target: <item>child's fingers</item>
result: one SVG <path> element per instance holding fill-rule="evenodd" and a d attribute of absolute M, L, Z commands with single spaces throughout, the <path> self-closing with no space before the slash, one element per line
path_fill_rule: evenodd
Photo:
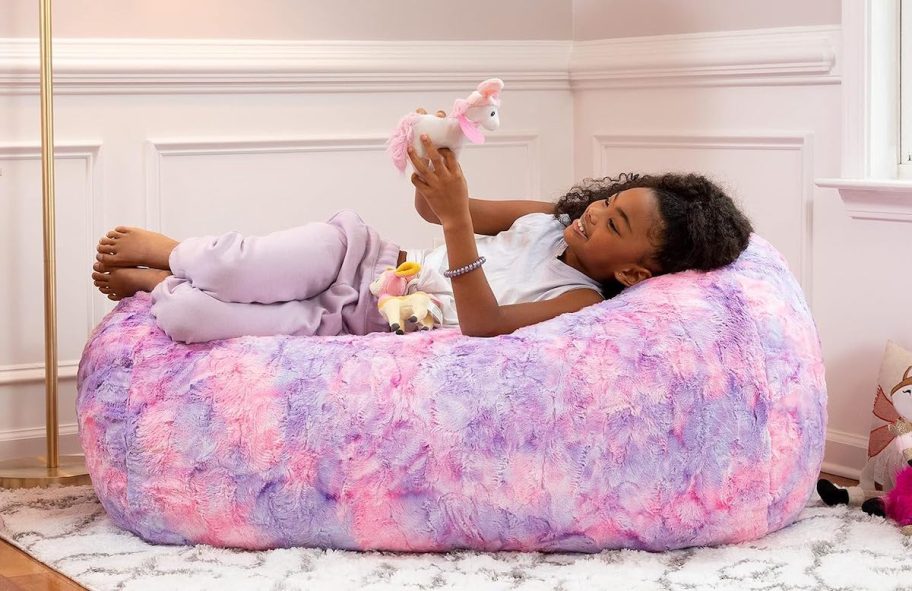
<path fill-rule="evenodd" d="M 444 118 L 446 117 L 446 113 L 442 110 L 438 110 L 437 112 L 436 110 L 436 116 L 440 118 Z M 420 107 L 416 109 L 416 113 L 426 115 L 427 111 L 423 108 Z"/>
<path fill-rule="evenodd" d="M 414 166 L 415 170 L 425 183 L 431 179 L 435 178 L 435 171 L 430 170 L 427 160 L 418 157 L 413 148 L 410 145 L 407 150 L 408 156 Z"/>
<path fill-rule="evenodd" d="M 454 153 L 450 149 L 446 148 L 442 148 L 440 151 L 444 158 L 447 169 L 454 174 L 462 170 L 458 162 Z"/>
<path fill-rule="evenodd" d="M 442 156 L 436 147 L 426 135 L 422 135 L 421 140 L 423 144 L 429 160 L 433 163 L 434 171 L 439 174 L 443 174 L 447 171 L 446 164 Z"/>
<path fill-rule="evenodd" d="M 421 192 L 423 192 L 430 189 L 429 184 L 425 183 L 421 176 L 417 173 L 413 173 L 411 177 L 411 181 L 416 188 Z"/>

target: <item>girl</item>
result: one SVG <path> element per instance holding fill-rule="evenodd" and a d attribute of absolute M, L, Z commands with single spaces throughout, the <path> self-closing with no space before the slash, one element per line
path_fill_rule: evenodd
<path fill-rule="evenodd" d="M 586 180 L 554 203 L 535 201 L 489 201 L 469 198 L 465 179 L 453 153 L 422 138 L 428 157 L 425 161 L 409 153 L 414 166 L 415 208 L 426 221 L 443 225 L 445 245 L 432 250 L 404 251 L 382 239 L 353 212 L 345 209 L 325 223 L 313 223 L 263 236 L 244 237 L 235 232 L 178 241 L 147 230 L 118 226 L 99 241 L 93 282 L 112 301 L 143 291 L 152 292 L 152 311 L 162 329 L 174 340 L 191 343 L 247 335 L 317 335 L 360 334 L 389 330 L 367 286 L 384 268 L 412 260 L 422 264 L 417 288 L 437 295 L 444 303 L 444 325 L 458 324 L 464 335 L 495 336 L 595 304 L 653 276 L 690 269 L 709 270 L 729 264 L 746 248 L 752 228 L 749 221 L 721 189 L 702 176 L 669 174 L 658 176 L 621 175 L 618 179 Z"/>

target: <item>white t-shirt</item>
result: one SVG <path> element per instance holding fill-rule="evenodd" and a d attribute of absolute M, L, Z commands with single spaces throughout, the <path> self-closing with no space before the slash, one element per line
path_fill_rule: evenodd
<path fill-rule="evenodd" d="M 476 236 L 477 252 L 487 260 L 482 268 L 498 303 L 502 305 L 547 300 L 574 289 L 586 288 L 600 291 L 600 283 L 556 258 L 568 247 L 563 237 L 565 226 L 552 215 L 544 213 L 531 213 L 517 218 L 509 229 L 494 236 Z M 431 249 L 418 249 L 406 250 L 406 260 L 419 263 L 421 267 L 414 289 L 435 295 L 442 302 L 444 326 L 459 325 L 451 282 L 441 273 L 449 268 L 446 245 Z"/>

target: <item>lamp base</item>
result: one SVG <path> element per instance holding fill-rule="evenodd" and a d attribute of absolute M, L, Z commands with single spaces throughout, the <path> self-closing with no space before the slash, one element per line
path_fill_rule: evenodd
<path fill-rule="evenodd" d="M 85 465 L 85 457 L 81 455 L 64 455 L 59 457 L 58 467 L 52 469 L 47 467 L 47 461 L 45 457 L 39 457 L 21 458 L 0 462 L 0 488 L 13 489 L 58 486 L 74 486 L 91 484 L 91 480 Z"/>

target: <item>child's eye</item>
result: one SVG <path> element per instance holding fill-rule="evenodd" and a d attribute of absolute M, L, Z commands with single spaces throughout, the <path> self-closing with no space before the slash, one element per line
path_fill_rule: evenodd
<path fill-rule="evenodd" d="M 612 230 L 617 234 L 619 234 L 619 233 L 613 221 L 614 220 L 609 220 L 609 225 Z"/>

